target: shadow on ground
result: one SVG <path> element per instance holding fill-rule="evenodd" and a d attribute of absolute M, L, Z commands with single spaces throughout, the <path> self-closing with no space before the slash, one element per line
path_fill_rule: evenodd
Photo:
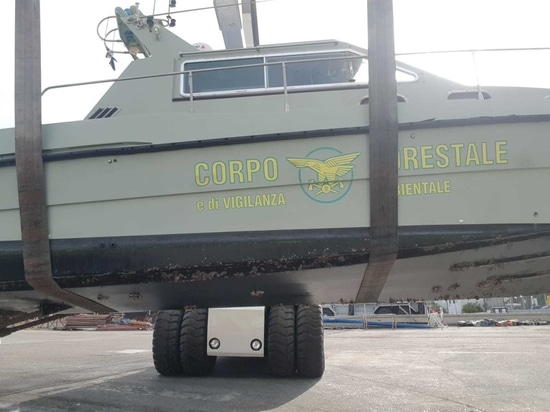
<path fill-rule="evenodd" d="M 271 410 L 285 404 L 306 392 L 316 384 L 319 380 L 296 378 L 281 379 L 269 376 L 264 358 L 219 358 L 214 373 L 208 377 L 197 378 L 180 376 L 176 377 L 159 376 L 153 367 L 131 375 L 94 384 L 84 387 L 53 393 L 31 401 L 12 406 L 5 411 L 35 412 L 72 411 L 86 412 L 91 411 L 217 411 L 254 411 Z"/>

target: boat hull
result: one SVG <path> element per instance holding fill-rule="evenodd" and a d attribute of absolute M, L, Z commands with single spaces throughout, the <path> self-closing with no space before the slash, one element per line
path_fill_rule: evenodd
<path fill-rule="evenodd" d="M 61 241 L 52 242 L 52 262 L 55 280 L 64 288 L 119 310 L 159 310 L 186 306 L 211 307 L 312 303 L 353 302 L 367 266 L 369 253 L 369 229 L 342 229 L 338 230 L 256 232 L 186 236 L 137 237 Z M 400 232 L 402 248 L 380 297 L 380 301 L 454 299 L 480 297 L 530 295 L 550 290 L 550 227 L 519 226 L 406 228 Z M 3 267 L 0 297 L 4 309 L 28 311 L 39 306 L 42 299 L 26 286 L 22 271 L 22 256 L 15 252 Z"/>
<path fill-rule="evenodd" d="M 59 286 L 118 310 L 168 309 L 190 305 L 206 307 L 342 302 L 355 301 L 370 255 L 368 131 L 365 127 L 237 137 L 212 141 L 189 140 L 170 144 L 48 152 L 45 158 L 53 274 Z M 399 254 L 379 299 L 383 301 L 414 299 L 448 299 L 540 293 L 550 290 L 549 266 L 550 192 L 543 190 L 550 175 L 546 118 L 523 118 L 512 124 L 508 118 L 470 121 L 459 124 L 432 122 L 402 125 L 399 138 Z M 32 292 L 24 281 L 14 167 L 6 159 L 0 169 L 0 186 L 6 194 L 0 212 L 1 295 L 2 309 L 30 311 L 40 306 L 44 298 Z"/>

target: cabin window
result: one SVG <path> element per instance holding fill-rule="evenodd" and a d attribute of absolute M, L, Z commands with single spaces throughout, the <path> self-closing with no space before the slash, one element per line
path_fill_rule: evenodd
<path fill-rule="evenodd" d="M 450 100 L 486 100 L 491 99 L 491 95 L 488 92 L 479 90 L 462 90 L 458 91 L 453 91 L 448 94 L 447 99 Z"/>
<path fill-rule="evenodd" d="M 352 52 L 331 52 L 294 55 L 278 55 L 232 59 L 187 62 L 183 64 L 183 71 L 187 72 L 183 76 L 182 94 L 204 95 L 248 91 L 261 91 L 284 87 L 283 62 L 285 62 L 286 86 L 291 88 L 302 87 L 310 87 L 353 82 L 355 75 L 359 69 L 362 59 Z"/>
<path fill-rule="evenodd" d="M 231 91 L 264 88 L 265 84 L 264 75 L 263 58 L 249 58 L 213 61 L 205 61 L 184 63 L 184 71 L 193 71 L 192 80 L 193 94 L 224 91 Z M 184 94 L 190 94 L 189 75 L 184 75 Z M 259 66 L 245 67 L 241 66 L 257 65 Z"/>
<path fill-rule="evenodd" d="M 288 87 L 297 86 L 302 86 L 317 85 L 339 83 L 346 83 L 352 81 L 355 73 L 354 64 L 349 60 L 350 54 L 342 52 L 343 53 L 332 53 L 285 56 L 274 56 L 265 58 L 268 64 L 268 87 L 283 87 L 283 75 L 282 62 L 285 62 L 286 70 L 286 83 Z"/>

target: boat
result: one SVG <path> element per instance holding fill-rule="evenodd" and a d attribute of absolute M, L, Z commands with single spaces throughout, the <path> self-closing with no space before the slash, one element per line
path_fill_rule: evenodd
<path fill-rule="evenodd" d="M 188 322 L 205 322 L 205 309 L 268 307 L 262 314 L 277 325 L 295 322 L 291 307 L 301 308 L 316 320 L 318 304 L 362 302 L 359 293 L 373 253 L 369 164 L 369 94 L 366 49 L 335 40 L 257 46 L 222 50 L 201 50 L 170 32 L 170 20 L 143 15 L 137 6 L 116 9 L 117 30 L 128 53 L 135 58 L 83 120 L 42 126 L 52 275 L 58 287 L 110 311 L 161 311 L 155 359 L 162 374 L 181 373 L 169 366 L 176 349 L 166 349 L 167 336 L 178 335 L 185 307 L 199 315 Z M 550 175 L 549 149 L 550 89 L 509 87 L 467 87 L 400 61 L 396 62 L 398 119 L 397 184 L 398 251 L 375 302 L 390 302 L 536 294 L 550 291 L 550 193 L 546 188 Z M 29 286 L 24 271 L 15 161 L 14 129 L 0 130 L 0 304 L 3 327 L 32 315 L 83 311 L 53 295 L 49 297 Z M 276 375 L 289 376 L 288 365 L 274 366 Z M 323 373 L 316 365 L 304 374 L 318 376 Z M 193 372 L 212 371 L 208 361 Z"/>

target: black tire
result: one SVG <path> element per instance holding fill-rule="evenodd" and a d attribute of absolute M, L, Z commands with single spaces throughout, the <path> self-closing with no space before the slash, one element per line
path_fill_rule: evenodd
<path fill-rule="evenodd" d="M 275 376 L 282 377 L 286 377 L 293 376 L 295 372 L 295 310 L 293 306 L 275 306 L 270 308 L 268 317 L 267 332 L 267 358 L 269 373 Z"/>
<path fill-rule="evenodd" d="M 216 357 L 207 355 L 207 327 L 208 309 L 197 309 L 184 312 L 183 319 L 181 325 L 180 344 L 179 348 L 182 372 L 186 375 L 193 376 L 206 376 L 213 372 L 216 360 Z"/>
<path fill-rule="evenodd" d="M 158 373 L 168 376 L 174 376 L 182 373 L 180 358 L 180 333 L 183 311 L 163 311 L 158 313 L 155 322 L 153 336 L 153 342 L 152 346 L 154 366 Z"/>
<path fill-rule="evenodd" d="M 324 345 L 324 334 L 322 310 L 320 306 L 311 306 L 301 305 L 297 307 L 296 316 L 296 361 L 297 373 L 299 376 L 311 378 L 318 378 L 322 376 L 325 368 Z"/>

